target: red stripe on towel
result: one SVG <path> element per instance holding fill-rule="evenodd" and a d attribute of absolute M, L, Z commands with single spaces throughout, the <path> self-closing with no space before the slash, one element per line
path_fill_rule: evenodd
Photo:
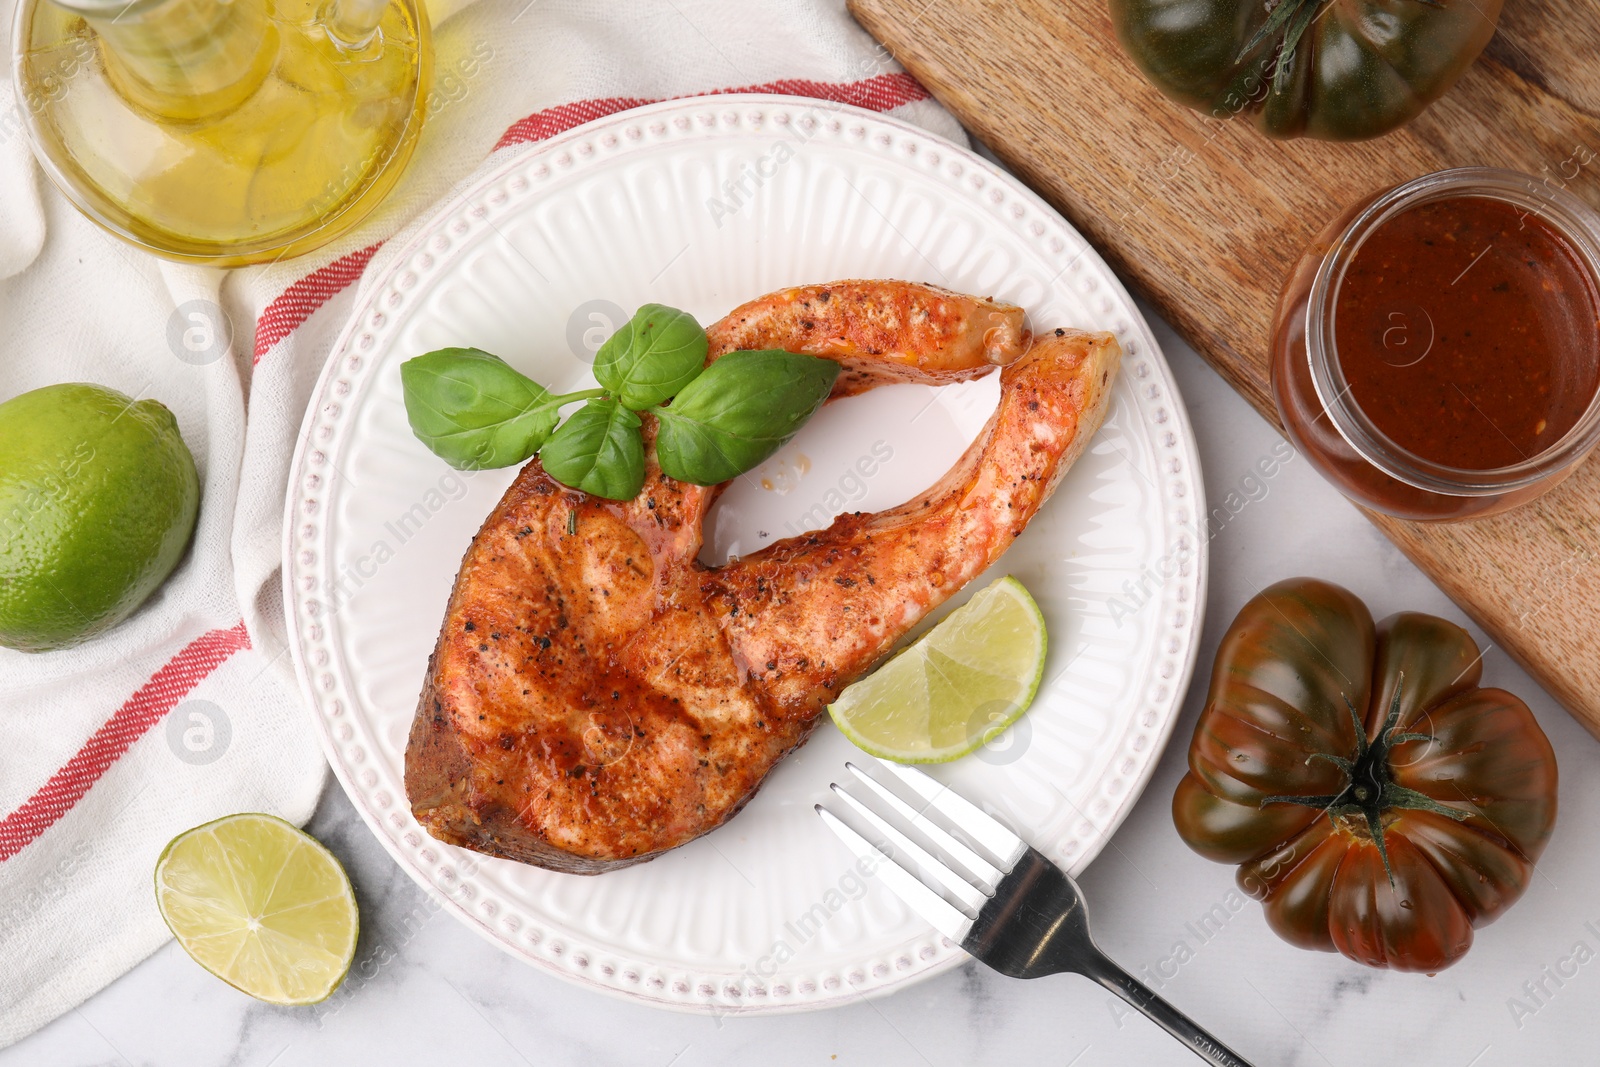
<path fill-rule="evenodd" d="M 158 670 L 33 796 L 0 822 L 0 862 L 10 858 L 39 837 L 72 808 L 96 782 L 141 736 L 163 719 L 183 697 L 237 651 L 251 647 L 243 620 L 231 628 L 213 630 L 195 639 Z"/>

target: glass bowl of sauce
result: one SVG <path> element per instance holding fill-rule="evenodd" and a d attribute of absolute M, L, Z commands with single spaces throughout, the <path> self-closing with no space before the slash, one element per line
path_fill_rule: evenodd
<path fill-rule="evenodd" d="M 1527 502 L 1557 485 L 1600 440 L 1600 215 L 1573 195 L 1522 173 L 1470 167 L 1426 175 L 1374 196 L 1333 221 L 1301 259 L 1281 294 L 1275 322 L 1271 369 L 1274 398 L 1290 439 L 1341 491 L 1365 507 L 1409 519 L 1444 521 L 1484 517 Z"/>

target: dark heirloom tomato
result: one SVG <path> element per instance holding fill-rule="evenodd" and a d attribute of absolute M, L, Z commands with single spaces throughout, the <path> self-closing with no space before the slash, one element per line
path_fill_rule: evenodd
<path fill-rule="evenodd" d="M 1249 111 L 1259 129 L 1278 139 L 1303 136 L 1340 141 L 1377 137 L 1409 121 L 1446 92 L 1480 53 L 1494 33 L 1503 0 L 1281 0 L 1270 7 L 1264 0 L 1110 0 L 1111 17 L 1125 50 L 1159 90 L 1176 101 L 1221 119 Z"/>
<path fill-rule="evenodd" d="M 1473 928 L 1494 920 L 1523 893 L 1556 820 L 1557 770 L 1552 748 L 1525 703 L 1501 689 L 1479 688 L 1482 656 L 1461 627 L 1431 615 L 1402 612 L 1375 626 L 1365 605 L 1345 589 L 1314 579 L 1290 579 L 1270 587 L 1245 605 L 1224 637 L 1215 662 L 1210 691 L 1189 749 L 1189 772 L 1177 788 L 1172 808 L 1179 835 L 1202 856 L 1237 865 L 1240 888 L 1262 902 L 1270 927 L 1295 946 L 1338 952 L 1367 965 L 1432 973 L 1458 960 L 1472 944 Z"/>

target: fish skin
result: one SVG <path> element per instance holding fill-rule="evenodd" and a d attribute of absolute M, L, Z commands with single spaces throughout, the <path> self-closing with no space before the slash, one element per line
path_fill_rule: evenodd
<path fill-rule="evenodd" d="M 708 330 L 710 361 L 731 350 L 781 349 L 833 359 L 843 367 L 830 398 L 852 396 L 884 383 L 907 382 L 941 385 L 980 377 L 1017 358 L 1027 348 L 1028 334 L 1022 309 L 924 284 L 867 280 L 845 280 L 780 290 L 740 306 Z"/>

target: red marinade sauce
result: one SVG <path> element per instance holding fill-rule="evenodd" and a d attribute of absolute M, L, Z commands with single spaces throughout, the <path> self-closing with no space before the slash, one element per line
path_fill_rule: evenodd
<path fill-rule="evenodd" d="M 1566 237 L 1537 215 L 1492 197 L 1464 196 L 1417 204 L 1383 223 L 1367 237 L 1348 265 L 1334 311 L 1335 350 L 1353 401 L 1384 436 L 1422 459 L 1457 469 L 1492 470 L 1531 459 L 1560 440 L 1582 417 L 1600 387 L 1600 292 L 1578 251 Z"/>

